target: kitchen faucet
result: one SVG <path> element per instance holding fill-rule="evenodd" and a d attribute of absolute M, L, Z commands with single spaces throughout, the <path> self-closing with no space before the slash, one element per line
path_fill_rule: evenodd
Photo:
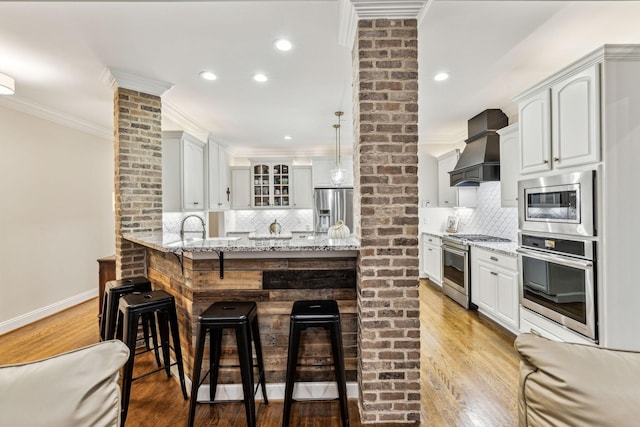
<path fill-rule="evenodd" d="M 204 220 L 199 216 L 197 215 L 188 215 L 182 220 L 180 232 L 181 239 L 184 239 L 184 234 L 187 233 L 197 233 L 197 231 L 186 231 L 185 232 L 184 227 L 186 220 L 192 217 L 198 218 L 202 224 L 202 239 L 206 239 L 206 233 Z"/>

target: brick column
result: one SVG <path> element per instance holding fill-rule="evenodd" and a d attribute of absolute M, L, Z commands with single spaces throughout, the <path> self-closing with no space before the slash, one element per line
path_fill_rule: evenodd
<path fill-rule="evenodd" d="M 363 423 L 420 423 L 420 334 L 418 281 L 418 193 L 417 178 L 418 104 L 417 19 L 367 19 L 359 21 L 354 45 L 354 105 L 356 202 L 355 206 L 360 225 L 356 230 L 361 238 L 361 249 L 358 268 L 359 272 L 358 304 L 359 318 L 359 378 L 361 413 Z"/>
<path fill-rule="evenodd" d="M 115 204 L 116 262 L 116 277 L 123 278 L 145 275 L 146 271 L 145 249 L 122 238 L 122 233 L 137 232 L 149 232 L 162 231 L 162 157 L 161 134 L 161 97 L 129 89 L 117 88 L 114 96 L 115 144 Z"/>

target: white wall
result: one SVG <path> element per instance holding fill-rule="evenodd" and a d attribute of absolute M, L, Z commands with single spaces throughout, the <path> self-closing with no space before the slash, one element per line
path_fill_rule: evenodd
<path fill-rule="evenodd" d="M 0 106 L 0 220 L 0 333 L 13 329 L 75 302 L 97 294 L 98 278 L 98 258 L 114 254 L 115 249 L 114 216 L 112 208 L 113 175 L 114 171 L 113 142 Z"/>

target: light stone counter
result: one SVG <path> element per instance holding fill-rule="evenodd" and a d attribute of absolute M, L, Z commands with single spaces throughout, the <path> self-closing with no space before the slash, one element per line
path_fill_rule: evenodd
<path fill-rule="evenodd" d="M 518 246 L 517 241 L 505 242 L 473 242 L 463 239 L 462 242 L 472 247 L 477 247 L 497 252 L 508 256 L 517 257 L 517 253 L 516 250 Z M 430 231 L 428 232 L 423 232 L 423 234 L 429 235 L 442 238 L 447 236 L 451 233 L 442 232 L 438 231 Z"/>
<path fill-rule="evenodd" d="M 190 235 L 182 240 L 179 235 L 166 233 L 132 233 L 123 235 L 124 239 L 162 252 L 179 253 L 192 258 L 208 258 L 220 252 L 225 252 L 225 258 L 262 258 L 283 257 L 285 252 L 290 257 L 356 257 L 360 247 L 358 240 L 352 237 L 345 239 L 329 239 L 324 235 L 297 237 L 289 239 L 250 239 L 246 237 L 221 237 L 204 239 Z"/>

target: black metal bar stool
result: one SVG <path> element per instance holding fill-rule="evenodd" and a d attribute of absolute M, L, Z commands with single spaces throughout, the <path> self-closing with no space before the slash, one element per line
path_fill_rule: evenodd
<path fill-rule="evenodd" d="M 343 427 L 349 427 L 348 405 L 346 391 L 346 379 L 342 340 L 340 316 L 338 305 L 335 300 L 311 300 L 307 301 L 298 301 L 294 302 L 291 313 L 289 342 L 283 418 L 283 427 L 289 427 L 291 408 L 293 401 L 293 392 L 296 375 L 296 369 L 298 365 L 298 354 L 301 332 L 307 328 L 316 327 L 328 329 L 331 342 L 333 363 L 340 402 L 340 409 Z"/>
<path fill-rule="evenodd" d="M 129 359 L 123 368 L 122 385 L 122 409 L 121 422 L 124 427 L 128 409 L 132 382 L 164 369 L 170 379 L 170 365 L 177 365 L 182 392 L 185 400 L 187 396 L 178 326 L 178 322 L 174 296 L 164 291 L 160 290 L 140 293 L 133 293 L 122 296 L 119 302 L 119 323 L 121 320 L 123 327 L 123 340 L 130 350 Z M 161 345 L 164 362 L 164 366 L 133 379 L 133 369 L 138 328 L 140 320 L 145 315 L 157 316 L 157 322 L 160 335 Z M 173 347 L 176 363 L 170 363 L 170 353 L 169 330 L 173 339 Z"/>
<path fill-rule="evenodd" d="M 255 302 L 217 302 L 208 307 L 199 317 L 196 348 L 192 380 L 188 426 L 193 426 L 195 415 L 196 403 L 202 403 L 211 404 L 215 403 L 215 397 L 219 372 L 222 343 L 223 329 L 228 328 L 235 330 L 238 354 L 247 424 L 250 427 L 256 426 L 255 404 L 255 396 L 253 370 L 252 339 L 255 346 L 258 372 L 258 383 L 261 384 L 264 404 L 268 405 L 265 381 L 264 368 L 258 322 L 257 311 L 257 306 Z M 210 351 L 209 372 L 200 380 L 201 369 L 206 337 L 210 332 Z M 210 378 L 210 400 L 205 402 L 197 402 L 198 390 L 208 374 Z"/>
<path fill-rule="evenodd" d="M 101 340 L 110 340 L 115 338 L 122 339 L 122 324 L 117 324 L 118 312 L 118 305 L 120 298 L 124 295 L 132 293 L 148 292 L 152 290 L 151 282 L 145 277 L 135 277 L 132 278 L 108 281 L 105 285 L 102 312 L 102 318 L 100 334 Z M 153 342 L 153 348 L 158 366 L 160 366 L 156 328 L 154 316 L 149 314 L 144 316 L 142 324 L 143 328 L 143 334 L 146 350 L 149 351 L 152 349 L 149 343 L 150 337 Z"/>

